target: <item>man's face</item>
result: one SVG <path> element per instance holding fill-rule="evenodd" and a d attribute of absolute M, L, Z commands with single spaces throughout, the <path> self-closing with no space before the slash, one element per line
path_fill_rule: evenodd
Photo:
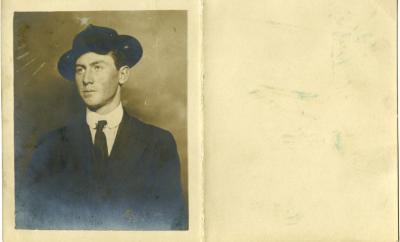
<path fill-rule="evenodd" d="M 105 107 L 119 101 L 119 72 L 116 68 L 113 58 L 109 55 L 102 55 L 91 52 L 79 56 L 75 64 L 75 79 L 80 95 L 88 107 L 95 110 Z"/>

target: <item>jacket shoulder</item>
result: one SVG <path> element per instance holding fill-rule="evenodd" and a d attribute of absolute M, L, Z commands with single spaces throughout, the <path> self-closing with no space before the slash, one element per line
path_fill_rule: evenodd
<path fill-rule="evenodd" d="M 157 142 L 169 142 L 173 141 L 175 144 L 175 140 L 171 132 L 167 130 L 148 123 L 144 122 L 133 116 L 128 115 L 128 118 L 133 128 L 133 132 L 138 133 L 149 141 Z"/>
<path fill-rule="evenodd" d="M 65 126 L 49 131 L 41 136 L 40 137 L 35 148 L 37 148 L 44 145 L 55 145 L 60 141 L 62 141 L 65 137 L 67 131 L 67 127 Z"/>

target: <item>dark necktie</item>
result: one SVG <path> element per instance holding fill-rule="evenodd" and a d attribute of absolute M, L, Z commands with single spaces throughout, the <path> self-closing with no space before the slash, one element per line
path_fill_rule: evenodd
<path fill-rule="evenodd" d="M 95 169 L 98 176 L 101 177 L 103 176 L 106 168 L 106 161 L 108 157 L 108 151 L 106 137 L 104 132 L 103 131 L 104 128 L 107 123 L 107 121 L 103 120 L 99 120 L 96 126 L 96 130 L 94 142 L 94 147 L 95 165 Z"/>

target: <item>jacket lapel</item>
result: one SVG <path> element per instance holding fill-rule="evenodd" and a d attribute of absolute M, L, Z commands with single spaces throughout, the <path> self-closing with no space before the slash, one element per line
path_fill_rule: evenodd
<path fill-rule="evenodd" d="M 68 139 L 67 140 L 69 144 L 67 147 L 71 147 L 65 151 L 68 153 L 66 155 L 73 158 L 72 164 L 73 162 L 75 167 L 76 166 L 80 167 L 83 172 L 87 174 L 92 174 L 93 168 L 93 147 L 90 130 L 86 122 L 86 118 L 84 114 L 81 114 L 79 117 L 67 126 L 67 135 Z"/>
<path fill-rule="evenodd" d="M 122 121 L 118 129 L 116 137 L 109 159 L 110 162 L 125 161 L 129 161 L 131 165 L 140 159 L 147 144 L 145 137 L 143 137 L 141 128 L 138 122 L 132 118 L 125 112 L 124 112 Z"/>
<path fill-rule="evenodd" d="M 138 161 L 140 161 L 145 149 L 148 144 L 146 138 L 143 125 L 137 120 L 131 117 L 125 112 L 124 112 L 122 121 L 118 129 L 111 153 L 108 159 L 109 165 L 114 169 L 122 169 L 135 166 Z M 67 127 L 66 137 L 68 145 L 66 151 L 66 156 L 72 158 L 70 164 L 82 170 L 87 174 L 93 174 L 93 164 L 94 160 L 93 153 L 93 147 L 90 130 L 86 122 L 86 118 L 83 113 L 79 118 L 70 123 Z"/>

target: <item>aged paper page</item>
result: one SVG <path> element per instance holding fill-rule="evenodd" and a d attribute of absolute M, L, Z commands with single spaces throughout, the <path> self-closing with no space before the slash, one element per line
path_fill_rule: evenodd
<path fill-rule="evenodd" d="M 230 241 L 397 241 L 396 82 L 396 0 L 371 1 L 357 0 L 344 1 L 288 0 L 261 0 L 257 1 L 206 1 L 204 9 L 204 57 L 205 61 L 204 106 L 205 148 L 205 241 L 213 242 Z"/>
<path fill-rule="evenodd" d="M 99 2 L 87 1 L 36 1 L 2 1 L 2 41 L 3 149 L 3 216 L 4 241 L 11 241 L 200 241 L 203 233 L 202 156 L 201 76 L 201 4 L 197 1 L 103 1 Z M 57 71 L 57 61 L 64 52 L 71 48 L 74 36 L 91 24 L 117 29 L 119 34 L 133 35 L 140 40 L 144 52 L 141 62 L 130 70 L 130 79 L 123 88 L 121 101 L 125 111 L 143 121 L 171 132 L 175 139 L 180 162 L 180 174 L 183 199 L 188 207 L 188 229 L 177 230 L 157 229 L 157 225 L 142 226 L 143 229 L 116 228 L 111 224 L 100 229 L 94 225 L 91 230 L 86 230 L 87 224 L 79 225 L 71 223 L 59 230 L 50 223 L 43 227 L 26 226 L 23 213 L 19 225 L 14 216 L 22 211 L 15 208 L 16 204 L 30 204 L 29 199 L 23 201 L 16 194 L 22 186 L 20 180 L 27 172 L 32 155 L 43 133 L 53 130 L 76 114 L 79 109 L 84 107 L 74 85 L 63 78 Z M 133 224 L 141 211 L 126 210 L 120 217 Z M 137 143 L 124 150 L 138 150 L 142 146 Z M 134 139 L 138 140 L 141 131 L 137 129 Z M 64 216 L 53 221 L 63 223 Z M 115 140 L 123 136 L 117 132 Z M 164 198 L 156 195 L 153 200 Z M 149 146 L 141 152 L 145 154 Z M 160 176 L 154 178 L 155 184 Z"/>

